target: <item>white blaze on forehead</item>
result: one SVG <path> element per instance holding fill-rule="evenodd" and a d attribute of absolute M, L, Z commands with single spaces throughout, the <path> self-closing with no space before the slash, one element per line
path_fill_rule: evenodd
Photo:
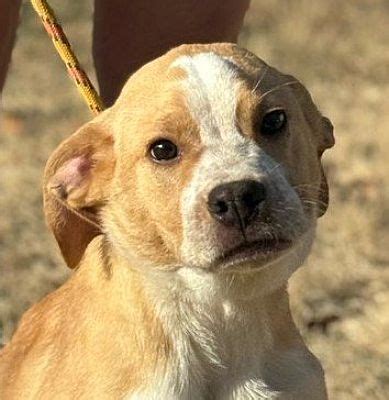
<path fill-rule="evenodd" d="M 186 90 L 186 95 L 191 114 L 199 126 L 202 141 L 204 145 L 210 145 L 217 139 L 232 139 L 231 135 L 237 136 L 236 127 L 235 116 L 239 83 L 236 72 L 236 67 L 231 61 L 214 53 L 213 52 L 196 54 L 192 56 L 180 56 L 172 65 L 172 67 L 178 67 L 183 69 L 187 73 L 187 77 L 183 83 Z"/>
<path fill-rule="evenodd" d="M 218 223 L 213 221 L 207 210 L 207 200 L 209 192 L 218 185 L 245 179 L 262 180 L 266 179 L 270 182 L 267 192 L 269 198 L 287 205 L 290 209 L 298 207 L 297 197 L 288 184 L 278 163 L 262 150 L 253 139 L 241 133 L 236 121 L 237 104 L 239 93 L 243 88 L 237 65 L 230 60 L 214 53 L 210 52 L 178 57 L 171 66 L 180 68 L 186 72 L 186 77 L 180 81 L 191 116 L 198 125 L 203 148 L 202 154 L 193 171 L 193 176 L 182 194 L 181 205 L 183 228 L 183 240 L 181 246 L 181 254 L 184 265 L 207 266 L 225 251 L 224 245 L 231 246 L 230 239 L 224 239 L 225 243 L 221 243 Z"/>

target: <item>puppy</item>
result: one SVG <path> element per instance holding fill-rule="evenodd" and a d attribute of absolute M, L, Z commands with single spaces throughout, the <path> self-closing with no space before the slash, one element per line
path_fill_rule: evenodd
<path fill-rule="evenodd" d="M 47 219 L 68 265 L 76 270 L 68 282 L 34 306 L 24 315 L 13 339 L 0 354 L 0 399 L 48 399 L 205 400 L 268 399 L 319 400 L 327 398 L 321 365 L 305 346 L 293 322 L 288 305 L 287 280 L 306 258 L 312 244 L 317 218 L 324 213 L 328 201 L 327 186 L 320 161 L 323 151 L 333 145 L 332 125 L 318 111 L 306 89 L 293 77 L 280 73 L 247 51 L 230 44 L 182 45 L 143 67 L 129 79 L 116 103 L 61 144 L 48 161 L 44 182 L 44 200 Z"/>

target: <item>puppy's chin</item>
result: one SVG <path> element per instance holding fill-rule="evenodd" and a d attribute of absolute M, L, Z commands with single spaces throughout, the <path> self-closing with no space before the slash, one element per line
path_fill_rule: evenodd
<path fill-rule="evenodd" d="M 226 296 L 231 296 L 237 299 L 244 300 L 253 300 L 267 295 L 284 286 L 293 273 L 304 261 L 309 253 L 314 237 L 314 227 L 312 227 L 285 249 L 276 252 L 270 256 L 265 257 L 261 253 L 243 256 L 239 256 L 226 262 L 212 263 L 200 265 L 191 265 L 187 263 L 178 269 L 176 276 L 184 281 L 187 285 L 192 286 L 196 289 L 193 293 L 199 293 L 199 301 L 205 301 L 210 298 L 204 295 L 202 289 L 207 288 L 209 283 L 210 293 L 214 293 L 216 283 Z"/>
<path fill-rule="evenodd" d="M 227 271 L 234 269 L 257 269 L 276 261 L 291 251 L 294 246 L 294 242 L 283 238 L 271 239 L 264 238 L 264 239 L 253 241 L 247 241 L 225 252 L 211 264 L 211 269 L 221 271 Z"/>
<path fill-rule="evenodd" d="M 212 258 L 202 265 L 192 266 L 217 273 L 246 273 L 267 270 L 271 271 L 280 269 L 284 270 L 286 279 L 302 264 L 308 255 L 312 246 L 315 234 L 315 224 L 312 224 L 296 237 L 292 239 L 279 237 L 271 239 L 264 238 L 240 243 L 231 248 L 219 251 L 219 254 L 214 254 Z M 274 271 L 277 275 L 280 271 Z"/>

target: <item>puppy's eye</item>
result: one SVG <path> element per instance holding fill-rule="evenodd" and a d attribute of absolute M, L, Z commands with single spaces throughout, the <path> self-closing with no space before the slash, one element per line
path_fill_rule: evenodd
<path fill-rule="evenodd" d="M 269 112 L 265 115 L 262 120 L 260 126 L 260 133 L 266 136 L 272 136 L 277 134 L 281 132 L 285 128 L 287 121 L 287 117 L 285 111 L 280 109 Z"/>
<path fill-rule="evenodd" d="M 149 152 L 152 159 L 157 162 L 165 162 L 174 160 L 178 157 L 179 153 L 177 146 L 171 141 L 166 139 L 160 139 L 150 145 Z"/>

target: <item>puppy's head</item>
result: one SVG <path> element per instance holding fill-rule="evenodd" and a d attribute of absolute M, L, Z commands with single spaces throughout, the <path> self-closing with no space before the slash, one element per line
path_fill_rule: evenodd
<path fill-rule="evenodd" d="M 297 265 L 305 256 L 312 240 L 316 218 L 324 213 L 327 206 L 328 192 L 320 161 L 323 151 L 333 145 L 331 122 L 319 113 L 306 89 L 293 77 L 282 74 L 245 50 L 229 44 L 181 46 L 142 68 L 130 78 L 114 106 L 83 127 L 60 146 L 51 157 L 46 170 L 45 187 L 46 215 L 69 266 L 76 266 L 91 239 L 98 234 L 104 234 L 113 250 L 145 268 L 173 269 L 182 266 L 219 271 L 245 270 L 254 266 L 258 268 L 282 261 L 288 253 Z"/>

